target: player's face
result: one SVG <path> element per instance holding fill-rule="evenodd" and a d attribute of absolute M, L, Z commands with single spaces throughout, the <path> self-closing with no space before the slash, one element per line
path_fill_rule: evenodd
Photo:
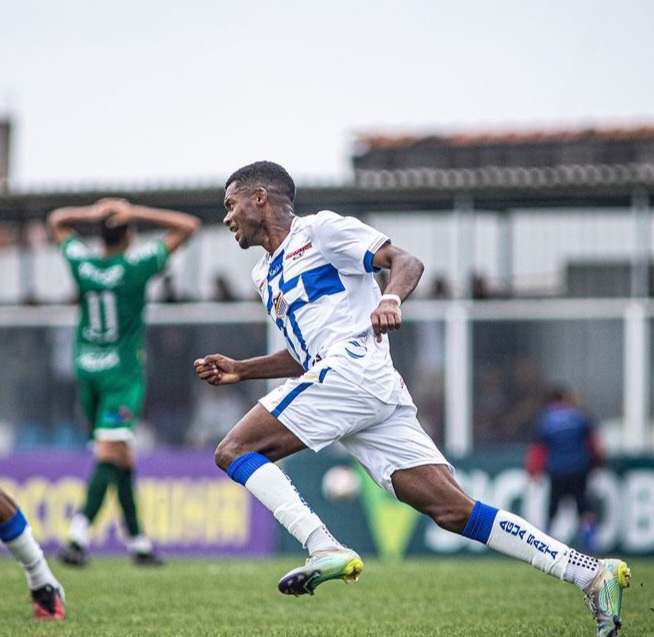
<path fill-rule="evenodd" d="M 256 193 L 240 187 L 238 182 L 234 182 L 226 189 L 224 204 L 227 213 L 222 221 L 234 234 L 239 245 L 243 250 L 255 245 L 262 245 L 263 235 L 263 221 L 261 209 L 256 206 Z"/>

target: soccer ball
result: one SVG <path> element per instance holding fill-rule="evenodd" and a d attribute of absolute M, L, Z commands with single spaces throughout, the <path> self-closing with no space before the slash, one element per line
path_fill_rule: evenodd
<path fill-rule="evenodd" d="M 361 485 L 361 480 L 359 475 L 354 468 L 346 465 L 338 465 L 331 468 L 324 474 L 322 482 L 322 493 L 326 499 L 336 502 L 346 502 L 351 501 L 358 495 Z"/>

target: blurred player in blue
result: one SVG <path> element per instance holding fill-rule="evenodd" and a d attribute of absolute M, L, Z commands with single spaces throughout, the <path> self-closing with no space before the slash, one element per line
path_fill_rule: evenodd
<path fill-rule="evenodd" d="M 588 481 L 591 471 L 601 463 L 601 454 L 595 435 L 594 425 L 588 413 L 580 408 L 571 392 L 561 385 L 550 389 L 547 394 L 545 407 L 538 417 L 535 444 L 542 448 L 543 460 L 543 472 L 549 476 L 551 485 L 548 509 L 548 529 L 550 529 L 561 502 L 570 497 L 575 503 L 579 519 L 579 541 L 583 551 L 594 552 L 595 548 L 596 514 L 591 505 L 588 492 Z"/>
<path fill-rule="evenodd" d="M 401 304 L 417 286 L 424 268 L 418 259 L 392 244 L 389 237 L 358 220 L 325 210 L 299 218 L 294 212 L 295 183 L 285 169 L 278 164 L 264 161 L 239 168 L 226 182 L 224 220 L 242 249 L 260 245 L 265 252 L 253 271 L 253 281 L 267 311 L 284 338 L 287 349 L 268 355 L 238 361 L 221 354 L 208 355 L 194 361 L 199 378 L 217 386 L 253 379 L 288 378 L 285 383 L 271 391 L 238 422 L 215 450 L 216 464 L 260 500 L 309 553 L 306 563 L 283 576 L 277 586 L 282 593 L 292 595 L 312 594 L 318 585 L 333 578 L 356 582 L 364 567 L 361 556 L 335 539 L 276 462 L 306 448 L 317 451 L 338 440 L 384 490 L 434 520 L 442 528 L 483 543 L 497 551 L 526 562 L 555 577 L 577 585 L 583 591 L 597 625 L 597 637 L 614 637 L 619 626 L 623 587 L 629 586 L 630 570 L 621 559 L 600 560 L 575 551 L 514 514 L 469 498 L 456 481 L 453 469 L 418 422 L 416 407 L 390 356 L 388 333 L 402 326 Z M 388 270 L 388 284 L 382 295 L 373 275 L 382 269 Z"/>
<path fill-rule="evenodd" d="M 40 620 L 59 620 L 65 617 L 65 609 L 64 605 L 65 597 L 63 588 L 50 569 L 41 547 L 35 539 L 30 526 L 18 504 L 0 487 L 0 539 L 7 548 L 21 565 L 26 575 L 29 589 L 34 608 L 34 618 Z"/>

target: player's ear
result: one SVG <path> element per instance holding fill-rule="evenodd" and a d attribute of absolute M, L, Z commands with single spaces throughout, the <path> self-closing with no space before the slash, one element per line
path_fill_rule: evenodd
<path fill-rule="evenodd" d="M 254 198 L 256 205 L 262 206 L 266 202 L 268 195 L 267 190 L 263 187 L 258 187 L 255 192 L 255 196 Z"/>

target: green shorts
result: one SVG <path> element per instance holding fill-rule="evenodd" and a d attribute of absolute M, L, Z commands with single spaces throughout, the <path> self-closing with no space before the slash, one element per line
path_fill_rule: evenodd
<path fill-rule="evenodd" d="M 121 441 L 133 441 L 135 437 L 135 429 L 143 408 L 145 393 L 145 373 L 139 366 L 126 372 L 119 367 L 93 372 L 78 367 L 77 374 L 79 396 L 84 416 L 91 429 L 91 436 L 94 440 Z"/>

